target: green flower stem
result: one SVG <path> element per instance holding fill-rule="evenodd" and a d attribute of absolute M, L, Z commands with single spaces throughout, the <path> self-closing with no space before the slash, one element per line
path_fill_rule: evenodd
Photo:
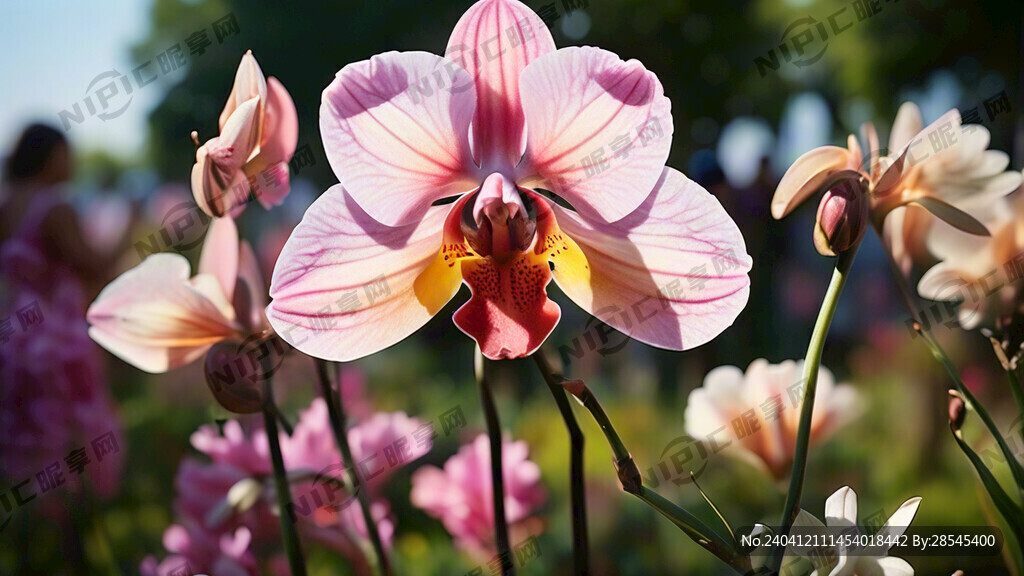
<path fill-rule="evenodd" d="M 288 513 L 292 508 L 291 490 L 287 477 L 280 445 L 277 415 L 277 408 L 275 404 L 271 377 L 268 375 L 264 381 L 264 407 L 263 412 L 264 422 L 273 468 L 273 472 L 279 511 L 279 519 L 284 547 L 292 576 L 306 576 L 305 562 L 296 528 Z M 264 366 L 264 374 L 270 374 L 269 366 Z"/>
<path fill-rule="evenodd" d="M 1006 461 L 1019 488 L 1024 490 L 1024 469 L 991 416 L 984 407 L 974 396 L 962 381 L 956 368 L 944 350 L 935 339 L 918 324 L 916 328 L 917 332 L 928 347 L 933 356 L 944 368 L 957 389 L 969 406 L 976 412 L 991 434 L 1002 452 Z"/>
<path fill-rule="evenodd" d="M 475 356 L 475 372 L 479 387 L 490 443 L 490 457 L 496 545 L 502 576 L 511 576 L 515 574 L 509 537 L 504 498 L 503 464 L 502 460 L 503 450 L 501 427 L 493 395 L 490 387 L 485 359 L 477 346 Z"/>
<path fill-rule="evenodd" d="M 749 559 L 739 550 L 734 541 L 725 538 L 683 508 L 665 498 L 642 484 L 642 477 L 637 465 L 592 391 L 580 380 L 562 380 L 561 385 L 576 397 L 592 415 L 606 437 L 614 457 L 613 462 L 624 491 L 633 495 L 670 520 L 690 538 L 726 563 L 740 574 L 747 574 L 751 568 Z"/>
<path fill-rule="evenodd" d="M 1024 542 L 1024 513 L 1021 509 L 1002 488 L 991 472 L 976 453 L 963 439 L 959 431 L 951 426 L 951 430 L 958 445 L 974 466 L 987 491 L 998 509 L 1016 536 L 1019 542 Z"/>
<path fill-rule="evenodd" d="M 1022 385 L 1021 380 L 1017 373 L 1019 369 L 1009 368 L 1006 370 L 1011 390 L 1017 404 L 1019 416 L 1024 419 L 1024 388 Z M 1022 426 L 1020 432 L 1022 442 L 1024 442 L 1024 426 Z"/>
<path fill-rule="evenodd" d="M 333 434 L 345 464 L 345 477 L 343 481 L 345 489 L 357 499 L 374 553 L 378 570 L 383 575 L 391 575 L 390 567 L 377 524 L 373 518 L 369 498 L 362 479 L 359 474 L 358 466 L 353 457 L 346 431 L 347 425 L 340 388 L 336 396 L 332 389 L 326 361 L 314 358 L 315 361 L 321 394 L 327 406 Z"/>
<path fill-rule="evenodd" d="M 574 574 L 579 575 L 589 574 L 589 551 L 584 483 L 584 436 L 576 420 L 566 394 L 548 360 L 541 350 L 537 350 L 532 356 L 554 398 L 566 426 L 570 440 L 570 492 L 572 519 Z"/>
<path fill-rule="evenodd" d="M 885 250 L 888 259 L 897 285 L 911 316 L 914 321 L 914 329 L 928 347 L 934 358 L 941 364 L 964 399 L 977 413 L 999 446 L 1019 488 L 1024 491 L 1024 469 L 1008 445 L 1001 432 L 987 411 L 966 387 L 963 383 L 956 368 L 937 340 L 924 330 L 920 318 L 915 309 L 912 293 L 903 274 L 889 250 Z M 875 231 L 881 241 L 885 244 L 884 235 L 880 225 L 875 225 Z"/>
<path fill-rule="evenodd" d="M 813 329 L 803 367 L 803 376 L 804 388 L 790 484 L 780 523 L 781 534 L 783 538 L 787 536 L 799 511 L 809 449 L 813 411 L 819 369 L 823 350 L 829 329 L 837 308 L 841 294 L 859 247 L 859 241 L 847 251 L 839 254 L 833 274 Z M 785 550 L 784 546 L 773 546 L 767 565 L 773 575 L 779 571 Z"/>

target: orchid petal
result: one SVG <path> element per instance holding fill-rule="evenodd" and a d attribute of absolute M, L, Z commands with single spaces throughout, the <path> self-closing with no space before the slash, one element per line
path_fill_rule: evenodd
<path fill-rule="evenodd" d="M 912 521 L 920 505 L 922 498 L 918 497 L 914 497 L 903 503 L 900 507 L 886 522 L 880 529 L 878 533 L 880 542 L 894 542 L 901 536 L 902 536 Z"/>
<path fill-rule="evenodd" d="M 197 203 L 204 212 L 217 218 L 238 211 L 246 202 L 250 188 L 248 179 L 242 169 L 255 149 L 258 100 L 254 98 L 245 102 L 231 115 L 220 136 L 212 139 L 198 149 L 196 154 L 197 162 L 193 167 L 191 178 L 193 195 Z"/>
<path fill-rule="evenodd" d="M 325 148 L 331 166 L 347 193 L 368 214 L 381 223 L 392 226 L 411 224 L 422 218 L 433 201 L 472 189 L 475 185 L 465 180 L 465 171 L 472 165 L 469 143 L 469 128 L 476 104 L 475 92 L 464 88 L 472 83 L 468 73 L 452 62 L 425 52 L 390 52 L 344 67 L 323 94 L 320 123 Z"/>
<path fill-rule="evenodd" d="M 265 107 L 263 135 L 260 145 L 260 155 L 264 164 L 270 164 L 290 161 L 296 149 L 298 138 L 298 123 L 297 112 L 293 101 L 289 94 L 280 81 L 272 77 L 267 80 L 267 98 Z"/>
<path fill-rule="evenodd" d="M 857 494 L 848 486 L 844 486 L 831 495 L 826 501 L 825 510 L 825 515 L 828 526 L 833 527 L 842 527 L 855 526 L 857 521 Z"/>
<path fill-rule="evenodd" d="M 858 576 L 913 576 L 915 572 L 913 568 L 906 560 L 896 557 L 890 557 L 886 556 L 881 558 L 861 557 L 857 558 L 855 570 Z"/>
<path fill-rule="evenodd" d="M 360 207 L 341 185 L 336 185 L 323 194 L 309 209 L 285 245 L 274 270 L 270 293 L 273 300 L 266 310 L 268 319 L 277 333 L 294 347 L 309 355 L 329 360 L 350 361 L 379 351 L 403 339 L 426 323 L 458 290 L 461 280 L 458 269 L 435 265 L 442 242 L 442 227 L 450 206 L 431 208 L 418 224 L 395 227 L 382 225 Z"/>
<path fill-rule="evenodd" d="M 200 356 L 216 342 L 236 336 L 239 328 L 230 316 L 230 307 L 223 301 L 222 288 L 213 276 L 202 275 L 190 282 L 188 260 L 177 254 L 156 254 L 150 256 L 141 264 L 118 277 L 102 291 L 86 313 L 90 324 L 89 335 L 99 344 L 120 358 L 147 372 L 158 373 L 189 363 Z"/>
<path fill-rule="evenodd" d="M 456 25 L 449 40 L 445 53 L 446 58 L 455 61 L 470 74 L 475 85 L 477 105 L 472 124 L 474 156 L 478 164 L 487 166 L 496 162 L 495 169 L 517 165 L 523 152 L 525 121 L 520 96 L 519 78 L 523 70 L 538 57 L 555 51 L 554 41 L 543 20 L 530 8 L 516 0 L 481 0 L 467 10 Z"/>
<path fill-rule="evenodd" d="M 846 168 L 849 157 L 849 150 L 834 146 L 823 146 L 810 151 L 800 156 L 786 172 L 782 178 L 772 199 L 771 212 L 774 219 L 781 219 L 809 197 L 819 191 L 832 174 Z"/>
<path fill-rule="evenodd" d="M 901 105 L 894 120 L 889 139 L 889 150 L 890 154 L 895 154 L 904 149 L 914 136 L 922 131 L 923 127 L 923 120 L 920 110 L 916 104 L 908 100 Z"/>
<path fill-rule="evenodd" d="M 560 195 L 586 218 L 614 222 L 630 214 L 646 199 L 660 177 L 669 153 L 673 128 L 670 103 L 658 78 L 635 60 L 623 61 L 613 53 L 593 47 L 569 47 L 539 58 L 524 71 L 519 81 L 527 129 L 526 155 L 520 168 L 522 185 L 532 185 L 533 176 L 542 179 L 536 186 L 549 189 Z"/>
<path fill-rule="evenodd" d="M 239 252 L 238 263 L 238 279 L 244 292 L 242 296 L 243 302 L 238 302 L 239 294 L 234 292 L 236 314 L 237 318 L 252 332 L 260 332 L 267 324 L 264 309 L 268 303 L 268 298 L 264 280 L 253 247 L 246 241 L 242 241 Z"/>
<path fill-rule="evenodd" d="M 258 98 L 261 103 L 265 101 L 267 92 L 267 82 L 258 63 L 250 50 L 244 54 L 238 67 L 232 89 L 227 102 L 219 118 L 219 127 L 222 132 L 230 117 L 243 103 L 253 99 Z"/>
<path fill-rule="evenodd" d="M 984 236 L 989 236 L 990 234 L 986 226 L 972 216 L 950 204 L 934 197 L 926 196 L 914 200 L 912 204 L 918 205 L 926 209 L 934 215 L 952 226 L 964 232 L 975 235 Z"/>
<path fill-rule="evenodd" d="M 250 176 L 249 180 L 252 190 L 252 195 L 266 210 L 282 204 L 290 191 L 289 166 L 285 161 L 265 167 L 257 173 Z"/>
<path fill-rule="evenodd" d="M 573 212 L 553 206 L 559 226 L 584 254 L 582 262 L 558 256 L 552 258 L 555 281 L 575 303 L 601 320 L 635 339 L 655 346 L 676 350 L 689 349 L 709 341 L 730 325 L 747 303 L 751 262 L 738 228 L 715 197 L 677 171 L 667 167 L 647 199 L 632 215 L 611 225 L 591 223 Z"/>
<path fill-rule="evenodd" d="M 239 258 L 239 239 L 237 227 L 232 218 L 214 218 L 211 223 L 205 237 L 198 267 L 199 274 L 210 274 L 217 278 L 223 291 L 224 296 L 229 300 L 233 297 L 238 274 Z"/>
<path fill-rule="evenodd" d="M 958 110 L 952 109 L 929 125 L 911 139 L 903 152 L 907 154 L 906 170 L 924 162 L 933 156 L 948 150 L 960 141 L 957 136 L 960 132 L 961 118 Z"/>

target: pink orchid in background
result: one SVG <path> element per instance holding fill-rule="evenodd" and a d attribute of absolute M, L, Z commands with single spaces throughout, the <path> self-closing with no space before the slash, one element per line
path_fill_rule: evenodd
<path fill-rule="evenodd" d="M 154 556 L 150 556 L 143 560 L 140 569 L 142 576 L 201 576 L 199 571 L 220 576 L 261 576 L 260 571 L 250 547 L 252 536 L 248 529 L 241 527 L 232 533 L 218 534 L 211 533 L 193 520 L 168 527 L 163 536 L 163 545 L 171 554 L 159 563 Z"/>
<path fill-rule="evenodd" d="M 868 198 L 871 221 L 885 242 L 902 273 L 907 276 L 913 263 L 912 256 L 905 247 L 922 242 L 921 208 L 961 230 L 978 235 L 988 234 L 981 220 L 994 200 L 1006 196 L 1020 185 L 1021 175 L 1017 172 L 1005 172 L 1010 158 L 1003 152 L 987 150 L 990 135 L 986 128 L 975 125 L 962 125 L 958 110 L 951 110 L 924 129 L 919 108 L 908 101 L 900 107 L 890 135 L 888 154 L 882 154 L 874 126 L 867 122 L 863 130 L 869 151 L 865 158 L 856 136 L 849 135 L 847 148 L 824 146 L 810 151 L 798 158 L 781 179 L 772 201 L 772 216 L 779 220 L 815 193 L 843 185 L 851 185 Z M 816 230 L 815 245 L 823 255 L 834 255 L 822 241 L 822 235 Z"/>
<path fill-rule="evenodd" d="M 522 357 L 533 353 L 554 329 L 562 312 L 545 294 L 551 278 L 579 306 L 634 338 L 659 347 L 681 350 L 705 343 L 730 325 L 748 300 L 750 262 L 739 229 L 712 195 L 677 171 L 666 167 L 673 127 L 670 104 L 657 77 L 637 62 L 594 47 L 557 49 L 542 19 L 516 0 L 480 0 L 465 13 L 450 36 L 446 58 L 423 52 L 389 52 L 344 67 L 323 94 L 320 122 L 326 153 L 339 181 L 310 207 L 286 244 L 273 275 L 268 319 L 282 337 L 305 354 L 344 362 L 375 353 L 409 336 L 439 311 L 465 282 L 472 296 L 454 315 L 455 325 L 479 343 L 483 354 L 490 359 Z M 568 210 L 539 191 L 550 190 L 573 206 Z M 690 282 L 700 276 L 700 289 Z"/>
<path fill-rule="evenodd" d="M 248 202 L 250 192 L 267 209 L 282 203 L 289 191 L 289 162 L 296 149 L 298 134 L 298 120 L 294 103 L 283 85 L 275 77 L 265 78 L 252 53 L 248 50 L 241 60 L 231 93 L 219 119 L 220 135 L 211 139 L 198 148 L 192 174 L 192 191 L 197 203 L 203 211 L 214 217 L 237 216 Z"/>
<path fill-rule="evenodd" d="M 257 574 L 253 553 L 272 545 L 279 536 L 278 520 L 272 510 L 274 502 L 271 461 L 266 431 L 256 424 L 247 430 L 239 420 L 229 420 L 221 430 L 212 425 L 201 426 L 191 437 L 193 447 L 210 458 L 209 464 L 189 458 L 181 464 L 176 480 L 178 495 L 175 506 L 181 522 L 167 529 L 164 546 L 173 554 L 159 564 L 151 557 L 143 564 L 143 574 L 163 576 L 170 569 L 187 561 L 194 571 L 206 570 L 213 574 Z M 283 458 L 291 480 L 295 518 L 301 533 L 335 550 L 351 560 L 358 574 L 371 574 L 358 540 L 367 538 L 367 528 L 357 504 L 337 486 L 328 491 L 322 478 L 341 473 L 342 461 L 334 439 L 325 402 L 318 398 L 300 414 L 292 435 L 279 434 Z M 373 500 L 371 510 L 385 544 L 389 546 L 395 529 L 388 502 L 379 496 L 380 487 L 398 468 L 426 454 L 433 447 L 429 438 L 419 439 L 414 433 L 424 423 L 401 412 L 374 414 L 348 430 L 353 456 L 364 475 L 373 475 L 367 482 Z"/>
<path fill-rule="evenodd" d="M 720 446 L 730 445 L 726 452 L 740 458 L 765 471 L 778 481 L 788 475 L 793 459 L 803 392 L 803 361 L 787 360 L 779 364 L 770 364 L 766 359 L 757 359 L 750 364 L 745 373 L 735 366 L 721 366 L 709 371 L 701 386 L 690 393 L 684 415 L 686 432 L 693 438 Z M 845 384 L 836 386 L 832 371 L 820 366 L 811 431 L 811 445 L 824 441 L 839 427 L 860 413 L 859 399 L 854 388 Z"/>
<path fill-rule="evenodd" d="M 491 558 L 495 554 L 494 533 L 493 487 L 490 476 L 490 445 L 487 435 L 480 435 L 469 444 L 462 446 L 457 453 L 445 462 L 443 469 L 432 466 L 423 466 L 413 474 L 411 500 L 413 504 L 442 521 L 455 540 L 457 547 L 479 558 Z M 540 483 L 540 468 L 528 458 L 528 445 L 522 441 L 504 441 L 502 449 L 502 459 L 506 515 L 512 534 L 512 541 L 517 542 L 537 533 L 543 526 L 531 516 L 544 502 L 545 494 Z"/>
<path fill-rule="evenodd" d="M 234 221 L 229 218 L 213 220 L 204 241 L 197 276 L 190 278 L 190 263 L 182 255 L 166 253 L 150 255 L 138 266 L 124 273 L 104 288 L 88 310 L 89 334 L 92 339 L 118 357 L 147 372 L 160 373 L 190 363 L 203 355 L 216 343 L 263 331 L 267 327 L 263 310 L 267 297 L 252 248 L 247 242 L 240 242 Z"/>

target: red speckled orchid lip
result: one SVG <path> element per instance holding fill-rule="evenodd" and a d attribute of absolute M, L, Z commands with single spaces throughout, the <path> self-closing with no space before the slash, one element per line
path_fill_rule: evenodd
<path fill-rule="evenodd" d="M 738 229 L 714 197 L 677 171 L 665 167 L 673 127 L 670 104 L 656 75 L 639 63 L 591 46 L 557 49 L 543 20 L 516 0 L 480 0 L 458 21 L 445 53 L 459 56 L 457 61 L 423 52 L 389 52 L 344 67 L 323 93 L 320 122 L 326 153 L 340 184 L 328 190 L 310 208 L 285 245 L 273 275 L 268 319 L 283 338 L 308 355 L 339 361 L 353 360 L 386 348 L 418 330 L 467 284 L 472 296 L 454 315 L 456 325 L 479 343 L 483 354 L 491 359 L 528 356 L 549 336 L 560 316 L 559 306 L 547 299 L 546 286 L 553 279 L 574 303 L 642 342 L 678 350 L 703 344 L 729 326 L 748 300 L 750 260 Z M 537 193 L 539 189 L 550 190 L 574 206 L 567 210 Z M 439 200 L 456 196 L 454 204 L 434 205 Z"/>

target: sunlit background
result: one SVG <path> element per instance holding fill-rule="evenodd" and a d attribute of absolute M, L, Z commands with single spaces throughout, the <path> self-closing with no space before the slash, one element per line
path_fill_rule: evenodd
<path fill-rule="evenodd" d="M 710 369 L 727 363 L 744 368 L 757 357 L 776 362 L 802 358 L 833 264 L 812 249 L 813 205 L 780 222 L 769 218 L 769 200 L 782 173 L 801 154 L 822 144 L 841 144 L 866 121 L 874 121 L 884 143 L 897 108 L 906 99 L 919 103 L 926 125 L 951 108 L 976 109 L 978 121 L 991 132 L 991 148 L 1009 152 L 1013 169 L 1024 169 L 1024 10 L 1019 2 L 952 0 L 725 0 L 719 1 L 535 0 L 527 3 L 547 19 L 557 45 L 596 45 L 641 62 L 659 76 L 672 103 L 675 131 L 669 163 L 713 192 L 741 228 L 754 263 L 750 302 L 734 326 L 708 345 L 683 353 L 656 350 L 613 332 L 603 343 L 594 321 L 551 286 L 564 317 L 544 348 L 598 393 L 646 477 L 683 433 L 686 398 Z M 299 149 L 308 146 L 310 162 L 293 177 L 293 190 L 282 209 L 249 209 L 239 221 L 242 234 L 254 243 L 268 278 L 281 243 L 315 197 L 336 181 L 319 140 L 319 95 L 342 66 L 391 49 L 443 52 L 451 29 L 470 2 L 275 2 L 182 0 L 67 2 L 43 0 L 0 3 L 0 71 L 0 148 L 5 154 L 26 124 L 37 120 L 65 130 L 76 160 L 70 197 L 90 238 L 101 251 L 126 231 L 138 242 L 159 230 L 170 207 L 191 198 L 188 181 L 195 154 L 190 131 L 210 139 L 242 53 L 251 48 L 264 72 L 280 79 L 295 100 L 300 122 Z M 924 497 L 915 525 L 993 525 L 998 517 L 946 427 L 947 379 L 913 335 L 877 238 L 869 232 L 838 314 L 822 363 L 862 393 L 863 411 L 811 455 L 803 505 L 820 518 L 826 497 L 845 484 L 859 492 L 862 514 L 891 513 L 908 497 Z M 57 489 L 18 509 L 0 536 L 0 574 L 72 574 L 66 533 L 48 519 L 51 506 L 75 511 L 71 522 L 94 574 L 135 574 L 145 555 L 166 556 L 160 536 L 174 518 L 175 474 L 183 457 L 196 456 L 188 437 L 200 426 L 232 417 L 211 400 L 199 365 L 151 377 L 108 355 L 107 372 L 123 429 L 124 470 L 116 496 L 81 500 Z M 353 365 L 365 373 L 369 397 L 377 410 L 403 410 L 426 421 L 460 405 L 468 422 L 394 477 L 386 490 L 396 518 L 395 563 L 399 574 L 466 574 L 478 564 L 455 550 L 442 524 L 409 504 L 410 473 L 424 463 L 439 465 L 485 428 L 472 370 L 472 344 L 450 322 L 462 294 L 414 337 Z M 587 437 L 586 470 L 595 575 L 726 574 L 728 569 L 651 510 L 619 490 L 608 447 L 588 414 L 577 411 Z M 550 394 L 530 361 L 511 361 L 495 367 L 501 421 L 513 438 L 528 441 L 547 492 L 539 557 L 519 569 L 522 574 L 570 574 L 567 436 Z M 701 463 L 700 485 L 735 527 L 778 520 L 786 488 L 725 451 Z M 982 336 L 939 325 L 933 329 L 973 388 L 1009 433 L 1015 425 L 1005 377 Z M 316 392 L 311 368 L 290 357 L 277 376 L 278 393 L 289 415 L 309 405 Z M 1007 574 L 1003 557 L 910 557 L 919 574 Z M 689 479 L 660 477 L 657 491 L 712 524 L 714 515 Z M 780 50 L 797 28 L 828 31 L 788 63 Z M 347 574 L 346 563 L 330 552 L 310 546 L 312 574 Z M 121 91 L 101 107 L 94 92 L 113 78 Z M 213 23 L 232 16 L 238 28 L 218 39 Z M 194 54 L 188 39 L 203 29 L 211 44 Z M 4 470 L 0 487 L 5 492 L 27 474 Z M 121 257 L 118 273 L 140 262 L 134 247 Z M 976 422 L 967 423 L 966 434 L 985 450 Z M 814 25 L 837 13 L 841 31 Z M 991 113 L 992 100 L 1006 96 L 1010 109 Z M 199 248 L 183 252 L 195 263 Z"/>

